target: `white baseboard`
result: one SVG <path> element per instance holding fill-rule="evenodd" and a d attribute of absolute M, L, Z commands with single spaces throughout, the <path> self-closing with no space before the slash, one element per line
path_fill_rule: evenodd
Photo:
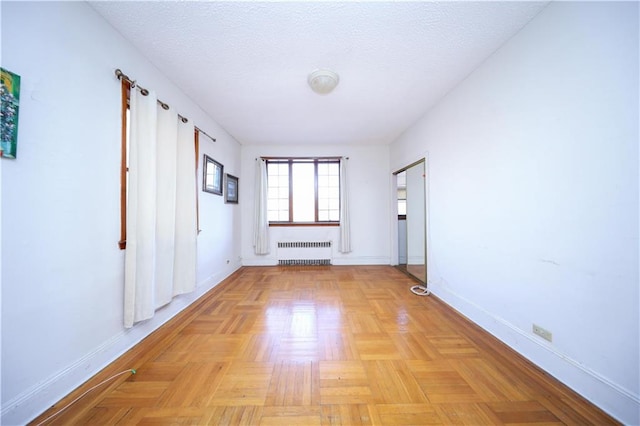
<path fill-rule="evenodd" d="M 152 319 L 139 323 L 130 329 L 124 329 L 92 351 L 57 373 L 25 391 L 2 406 L 0 425 L 19 425 L 28 423 L 101 370 L 179 313 L 192 304 L 234 272 L 238 268 L 219 272 L 198 283 L 195 292 L 175 297 L 172 302 L 158 310 Z"/>
<path fill-rule="evenodd" d="M 438 283 L 432 283 L 429 288 L 435 295 L 450 306 L 535 364 L 600 408 L 624 424 L 633 425 L 640 425 L 640 396 L 636 395 L 585 366 L 549 345 L 501 318 L 495 316 L 477 305 Z"/>

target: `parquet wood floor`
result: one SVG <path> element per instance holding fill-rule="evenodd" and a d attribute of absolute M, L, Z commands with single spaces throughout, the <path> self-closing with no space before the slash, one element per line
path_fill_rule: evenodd
<path fill-rule="evenodd" d="M 383 266 L 329 267 L 244 267 L 33 422 L 38 423 L 94 385 L 120 371 L 135 368 L 137 375 L 125 374 L 95 390 L 46 424 L 199 425 L 420 425 L 443 424 L 457 425 L 510 424 L 617 424 L 611 418 L 449 308 L 435 297 L 414 296 L 408 289 L 414 283 L 394 267 Z"/>

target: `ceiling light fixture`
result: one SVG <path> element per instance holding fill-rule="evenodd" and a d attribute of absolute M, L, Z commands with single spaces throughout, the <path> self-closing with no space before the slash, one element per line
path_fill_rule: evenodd
<path fill-rule="evenodd" d="M 308 79 L 308 84 L 316 93 L 321 94 L 327 94 L 331 92 L 337 85 L 339 81 L 339 76 L 335 72 L 325 69 L 318 69 L 309 74 Z"/>

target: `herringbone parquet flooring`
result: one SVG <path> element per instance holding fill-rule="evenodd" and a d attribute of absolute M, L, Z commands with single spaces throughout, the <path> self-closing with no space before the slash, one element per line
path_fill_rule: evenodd
<path fill-rule="evenodd" d="M 83 391 L 119 371 L 134 368 L 138 374 L 122 376 L 92 392 L 46 424 L 299 425 L 322 425 L 539 424 L 615 424 L 614 420 L 529 363 L 433 297 L 420 297 L 409 293 L 410 280 L 391 266 L 351 267 L 244 267 L 231 277 L 57 405 L 61 407 Z M 57 411 L 55 406 L 33 423 Z"/>

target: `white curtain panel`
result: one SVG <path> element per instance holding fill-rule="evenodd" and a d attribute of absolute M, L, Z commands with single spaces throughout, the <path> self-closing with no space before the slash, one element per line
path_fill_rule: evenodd
<path fill-rule="evenodd" d="M 178 126 L 178 140 L 177 163 L 175 242 L 174 270 L 173 285 L 173 296 L 194 291 L 196 287 L 197 255 L 197 217 L 196 200 L 197 196 L 196 171 L 196 156 L 194 142 L 194 125 L 190 122 L 184 123 L 179 119 Z"/>
<path fill-rule="evenodd" d="M 170 302 L 173 296 L 191 291 L 195 288 L 196 274 L 196 199 L 194 136 L 194 127 L 181 121 L 174 111 L 161 108 L 157 103 L 155 92 L 143 97 L 137 90 L 132 90 L 130 108 L 129 180 L 127 215 L 127 244 L 125 258 L 125 306 L 124 325 L 128 328 L 137 322 L 153 317 L 156 309 Z"/>
<path fill-rule="evenodd" d="M 130 124 L 127 223 L 127 243 L 125 257 L 124 327 L 132 327 L 133 323 L 153 317 L 155 309 L 154 295 L 155 279 L 156 194 L 156 163 L 157 99 L 155 93 L 151 91 L 146 97 L 132 89 L 130 100 Z"/>
<path fill-rule="evenodd" d="M 267 197 L 268 193 L 267 180 L 267 170 L 266 161 L 262 159 L 257 159 L 255 173 L 255 191 L 254 214 L 254 250 L 255 254 L 262 255 L 269 253 L 269 230 L 267 206 Z"/>
<path fill-rule="evenodd" d="M 343 157 L 340 161 L 340 238 L 339 251 L 342 253 L 348 253 L 352 251 L 351 245 L 350 228 L 349 197 L 349 192 L 347 174 L 347 167 L 348 159 Z"/>
<path fill-rule="evenodd" d="M 170 302 L 173 295 L 174 253 L 176 201 L 177 131 L 178 119 L 177 114 L 170 109 L 165 111 L 159 104 L 157 110 L 156 178 L 156 228 L 155 291 L 154 308 L 156 309 Z"/>

